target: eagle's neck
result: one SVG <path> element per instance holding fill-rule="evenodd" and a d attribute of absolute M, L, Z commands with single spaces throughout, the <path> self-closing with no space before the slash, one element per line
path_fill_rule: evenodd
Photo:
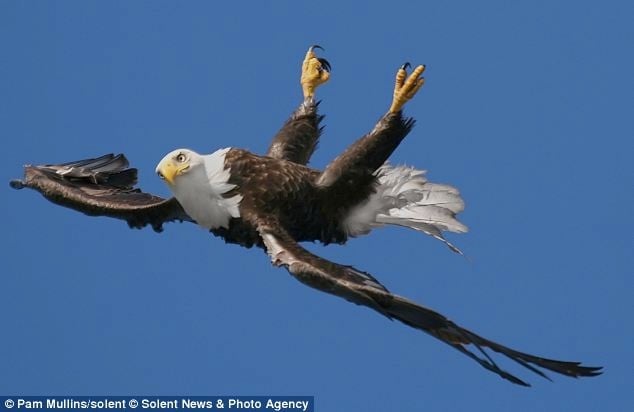
<path fill-rule="evenodd" d="M 230 176 L 230 170 L 225 164 L 226 153 L 231 149 L 225 148 L 208 155 L 201 156 L 201 161 L 196 163 L 172 188 L 174 195 L 187 213 L 201 226 L 208 229 L 215 229 L 221 227 L 228 228 L 230 219 L 241 215 L 238 207 L 242 198 L 241 194 L 230 197 L 223 196 L 228 192 L 234 189 L 236 185 L 229 183 Z"/>

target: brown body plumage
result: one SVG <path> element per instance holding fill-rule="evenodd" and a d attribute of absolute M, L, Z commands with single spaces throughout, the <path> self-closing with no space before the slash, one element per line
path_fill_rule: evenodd
<path fill-rule="evenodd" d="M 297 241 L 318 241 L 324 243 L 345 243 L 349 237 L 343 222 L 352 208 L 367 199 L 375 189 L 376 179 L 374 173 L 385 161 L 411 129 L 414 122 L 410 119 L 404 119 L 400 113 L 387 115 L 379 121 L 373 132 L 363 137 L 349 149 L 336 159 L 323 172 L 289 160 L 300 159 L 307 161 L 309 156 L 303 155 L 301 145 L 294 150 L 287 148 L 278 154 L 289 158 L 273 157 L 278 153 L 269 150 L 268 156 L 259 156 L 240 149 L 232 149 L 227 153 L 225 163 L 231 174 L 230 183 L 237 186 L 227 197 L 237 194 L 243 195 L 240 207 L 242 216 L 258 214 L 276 220 L 276 224 L 282 227 Z M 257 232 L 257 228 L 245 219 L 233 219 L 228 229 L 223 228 L 211 230 L 229 242 L 244 246 L 262 245 L 262 241 Z M 279 135 L 284 137 L 292 135 L 289 130 L 283 129 Z M 316 141 L 316 134 L 312 140 L 304 139 L 310 148 Z M 317 125 L 311 125 L 310 130 L 319 130 Z M 300 122 L 306 126 L 306 118 L 301 118 Z M 295 128 L 294 121 L 285 126 Z M 311 116 L 318 122 L 321 117 Z M 382 150 L 372 150 L 375 145 Z M 277 144 L 275 148 L 283 147 Z"/>

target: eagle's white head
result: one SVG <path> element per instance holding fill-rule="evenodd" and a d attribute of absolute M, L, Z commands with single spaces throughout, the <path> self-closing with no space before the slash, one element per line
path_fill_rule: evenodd
<path fill-rule="evenodd" d="M 239 207 L 242 196 L 236 195 L 227 198 L 223 196 L 237 186 L 230 183 L 230 170 L 225 164 L 225 155 L 231 149 L 225 148 L 208 155 L 201 155 L 190 149 L 177 149 L 167 154 L 157 165 L 156 172 L 161 179 L 165 180 L 173 194 L 185 210 L 199 225 L 208 229 L 223 227 L 228 228 L 230 218 L 240 216 Z"/>

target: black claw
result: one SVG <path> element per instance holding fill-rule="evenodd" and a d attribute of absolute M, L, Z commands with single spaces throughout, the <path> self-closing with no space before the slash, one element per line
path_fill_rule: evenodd
<path fill-rule="evenodd" d="M 330 73 L 331 70 L 331 65 L 328 60 L 327 60 L 324 58 L 318 58 L 318 60 L 321 64 L 323 69 Z"/>
<path fill-rule="evenodd" d="M 310 48 L 311 52 L 314 49 L 319 49 L 323 51 L 325 51 L 325 49 L 319 45 L 314 45 L 310 46 Z"/>
<path fill-rule="evenodd" d="M 401 67 L 401 69 L 406 70 L 409 68 L 411 68 L 411 64 L 409 62 L 405 62 Z"/>

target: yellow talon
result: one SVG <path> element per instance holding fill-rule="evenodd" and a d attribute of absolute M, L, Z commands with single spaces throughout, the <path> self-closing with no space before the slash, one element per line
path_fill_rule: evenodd
<path fill-rule="evenodd" d="M 417 66 L 408 77 L 407 74 L 406 69 L 409 64 L 406 64 L 397 71 L 393 96 L 393 100 L 389 110 L 389 112 L 394 113 L 400 111 L 406 102 L 413 98 L 416 93 L 420 90 L 424 83 L 424 78 L 420 77 L 425 69 L 424 65 Z"/>
<path fill-rule="evenodd" d="M 330 75 L 329 71 L 330 67 L 329 63 L 324 59 L 318 58 L 314 52 L 314 48 L 320 46 L 311 46 L 308 50 L 302 65 L 302 72 L 300 81 L 305 99 L 313 96 L 317 87 L 329 80 Z"/>

